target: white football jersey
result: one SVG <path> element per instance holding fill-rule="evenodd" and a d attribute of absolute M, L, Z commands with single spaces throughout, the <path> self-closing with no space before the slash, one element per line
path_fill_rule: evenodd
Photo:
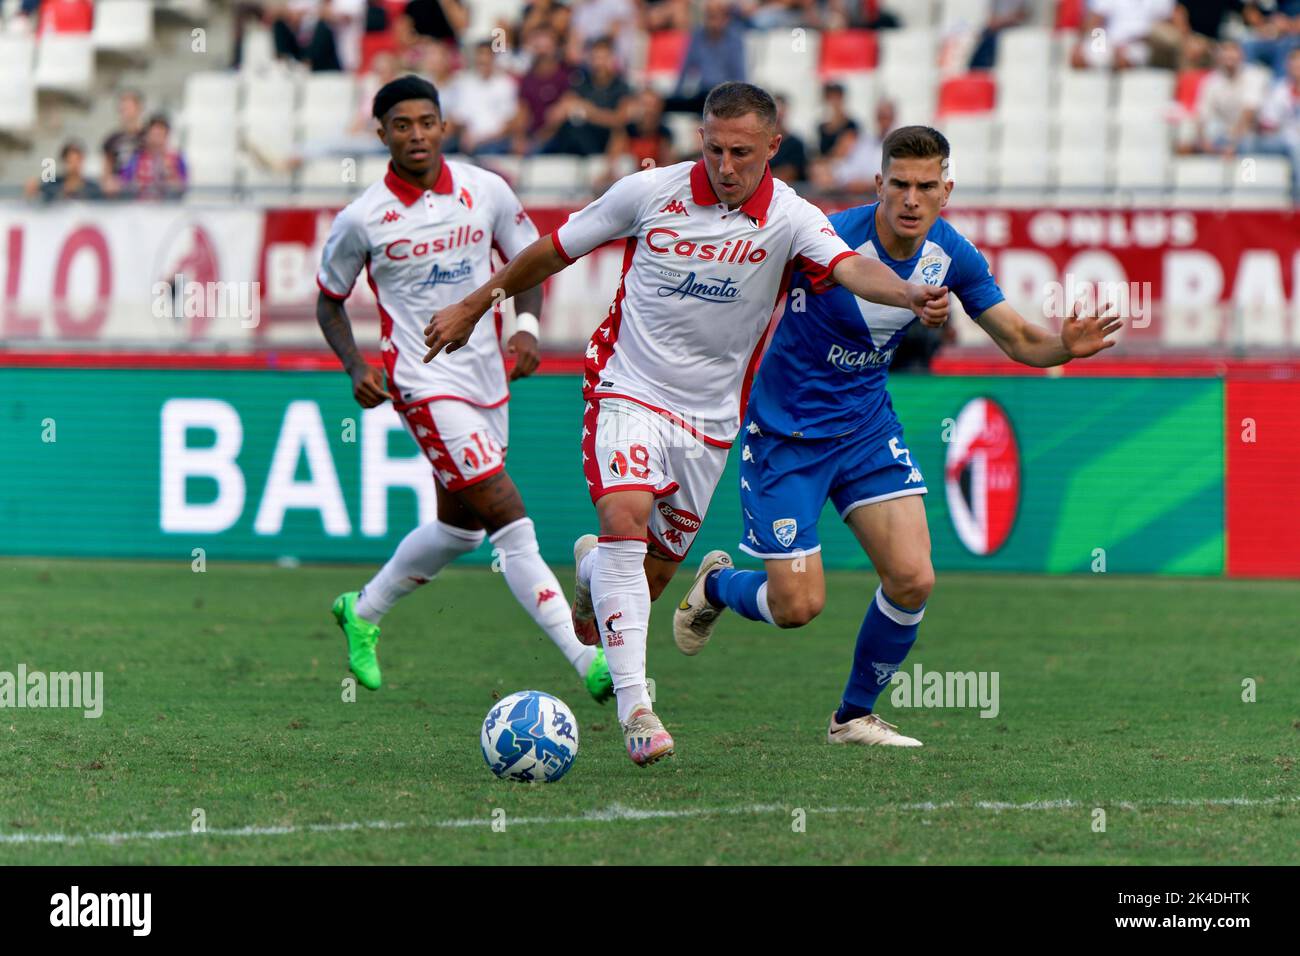
<path fill-rule="evenodd" d="M 380 307 L 382 352 L 394 406 L 399 410 L 438 399 L 450 398 L 489 408 L 507 402 L 508 391 L 499 339 L 499 322 L 479 322 L 466 345 L 453 353 L 442 352 L 426 365 L 424 329 L 437 311 L 460 300 L 487 281 L 492 273 L 491 252 L 494 247 L 507 262 L 539 237 L 537 231 L 510 187 L 494 172 L 443 158 L 440 174 L 433 188 L 425 191 L 397 177 L 392 170 L 338 214 L 323 250 L 317 285 L 330 298 L 345 300 L 364 267 Z"/>
<path fill-rule="evenodd" d="M 767 328 L 795 264 L 831 270 L 842 258 L 856 254 L 839 238 L 823 213 L 766 171 L 757 191 L 739 209 L 730 209 L 716 197 L 702 160 L 638 172 L 619 180 L 604 195 L 572 216 L 551 235 L 557 250 L 569 263 L 611 239 L 626 237 L 621 281 L 607 318 L 593 334 L 587 352 L 584 394 L 628 398 L 688 423 L 710 443 L 728 445 L 738 429 Z"/>

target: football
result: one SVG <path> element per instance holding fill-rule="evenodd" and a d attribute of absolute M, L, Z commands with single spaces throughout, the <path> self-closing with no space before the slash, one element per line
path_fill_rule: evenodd
<path fill-rule="evenodd" d="M 481 747 L 485 762 L 498 777 L 519 781 L 553 782 L 560 779 L 572 766 L 578 751 L 578 726 L 570 708 L 560 699 L 541 691 L 525 690 L 509 695 L 493 706 L 484 719 L 481 731 Z"/>

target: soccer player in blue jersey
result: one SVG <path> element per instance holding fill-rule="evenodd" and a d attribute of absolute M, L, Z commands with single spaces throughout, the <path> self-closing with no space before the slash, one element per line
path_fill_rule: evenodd
<path fill-rule="evenodd" d="M 740 491 L 744 526 L 741 550 L 764 561 L 765 571 L 736 570 L 725 551 L 706 554 L 693 584 L 674 616 L 674 638 L 681 652 L 694 656 L 705 644 L 722 609 L 731 608 L 747 618 L 784 627 L 803 627 L 821 611 L 826 596 L 816 523 L 828 497 L 855 534 L 881 579 L 858 635 L 853 665 L 839 708 L 830 717 L 828 741 L 866 745 L 921 746 L 873 713 L 875 702 L 913 645 L 934 581 L 924 505 L 925 479 L 912 459 L 885 387 L 889 361 L 915 315 L 909 310 L 865 302 L 811 267 L 795 274 L 784 312 L 760 368 L 741 433 Z M 949 144 L 938 130 L 913 125 L 895 130 L 884 139 L 877 202 L 831 215 L 831 224 L 850 247 L 891 267 L 902 279 L 948 287 L 1009 357 L 1035 367 L 1054 366 L 1110 348 L 1121 321 L 1111 312 L 1084 315 L 1078 305 L 1057 334 L 1026 320 L 1007 303 L 981 253 L 940 216 L 955 184 L 948 178 Z"/>

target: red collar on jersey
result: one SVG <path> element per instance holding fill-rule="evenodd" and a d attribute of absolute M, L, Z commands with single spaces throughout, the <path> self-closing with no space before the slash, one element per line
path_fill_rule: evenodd
<path fill-rule="evenodd" d="M 405 206 L 410 206 L 423 196 L 425 190 L 399 177 L 390 162 L 384 181 L 387 187 Z M 452 175 L 445 157 L 443 156 L 437 180 L 432 188 L 436 194 L 450 194 L 453 190 Z"/>
<path fill-rule="evenodd" d="M 762 222 L 766 220 L 774 189 L 774 181 L 768 165 L 756 190 L 746 202 L 741 205 L 740 210 L 750 216 Z M 711 184 L 704 161 L 699 159 L 692 169 L 690 175 L 692 198 L 697 205 L 714 205 L 721 202 Z"/>

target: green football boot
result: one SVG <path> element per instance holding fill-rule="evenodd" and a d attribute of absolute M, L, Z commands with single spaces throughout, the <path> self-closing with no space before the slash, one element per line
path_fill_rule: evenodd
<path fill-rule="evenodd" d="M 347 641 L 349 665 L 351 671 L 362 685 L 371 690 L 381 687 L 382 679 L 376 652 L 376 647 L 380 634 L 379 626 L 357 616 L 355 608 L 358 592 L 347 592 L 338 596 L 332 605 L 332 612 Z M 609 682 L 607 668 L 605 681 Z M 591 676 L 589 671 L 588 679 L 590 687 Z"/>
<path fill-rule="evenodd" d="M 596 654 L 588 669 L 585 679 L 585 687 L 596 702 L 603 704 L 614 696 L 614 688 L 603 648 L 597 648 Z"/>

